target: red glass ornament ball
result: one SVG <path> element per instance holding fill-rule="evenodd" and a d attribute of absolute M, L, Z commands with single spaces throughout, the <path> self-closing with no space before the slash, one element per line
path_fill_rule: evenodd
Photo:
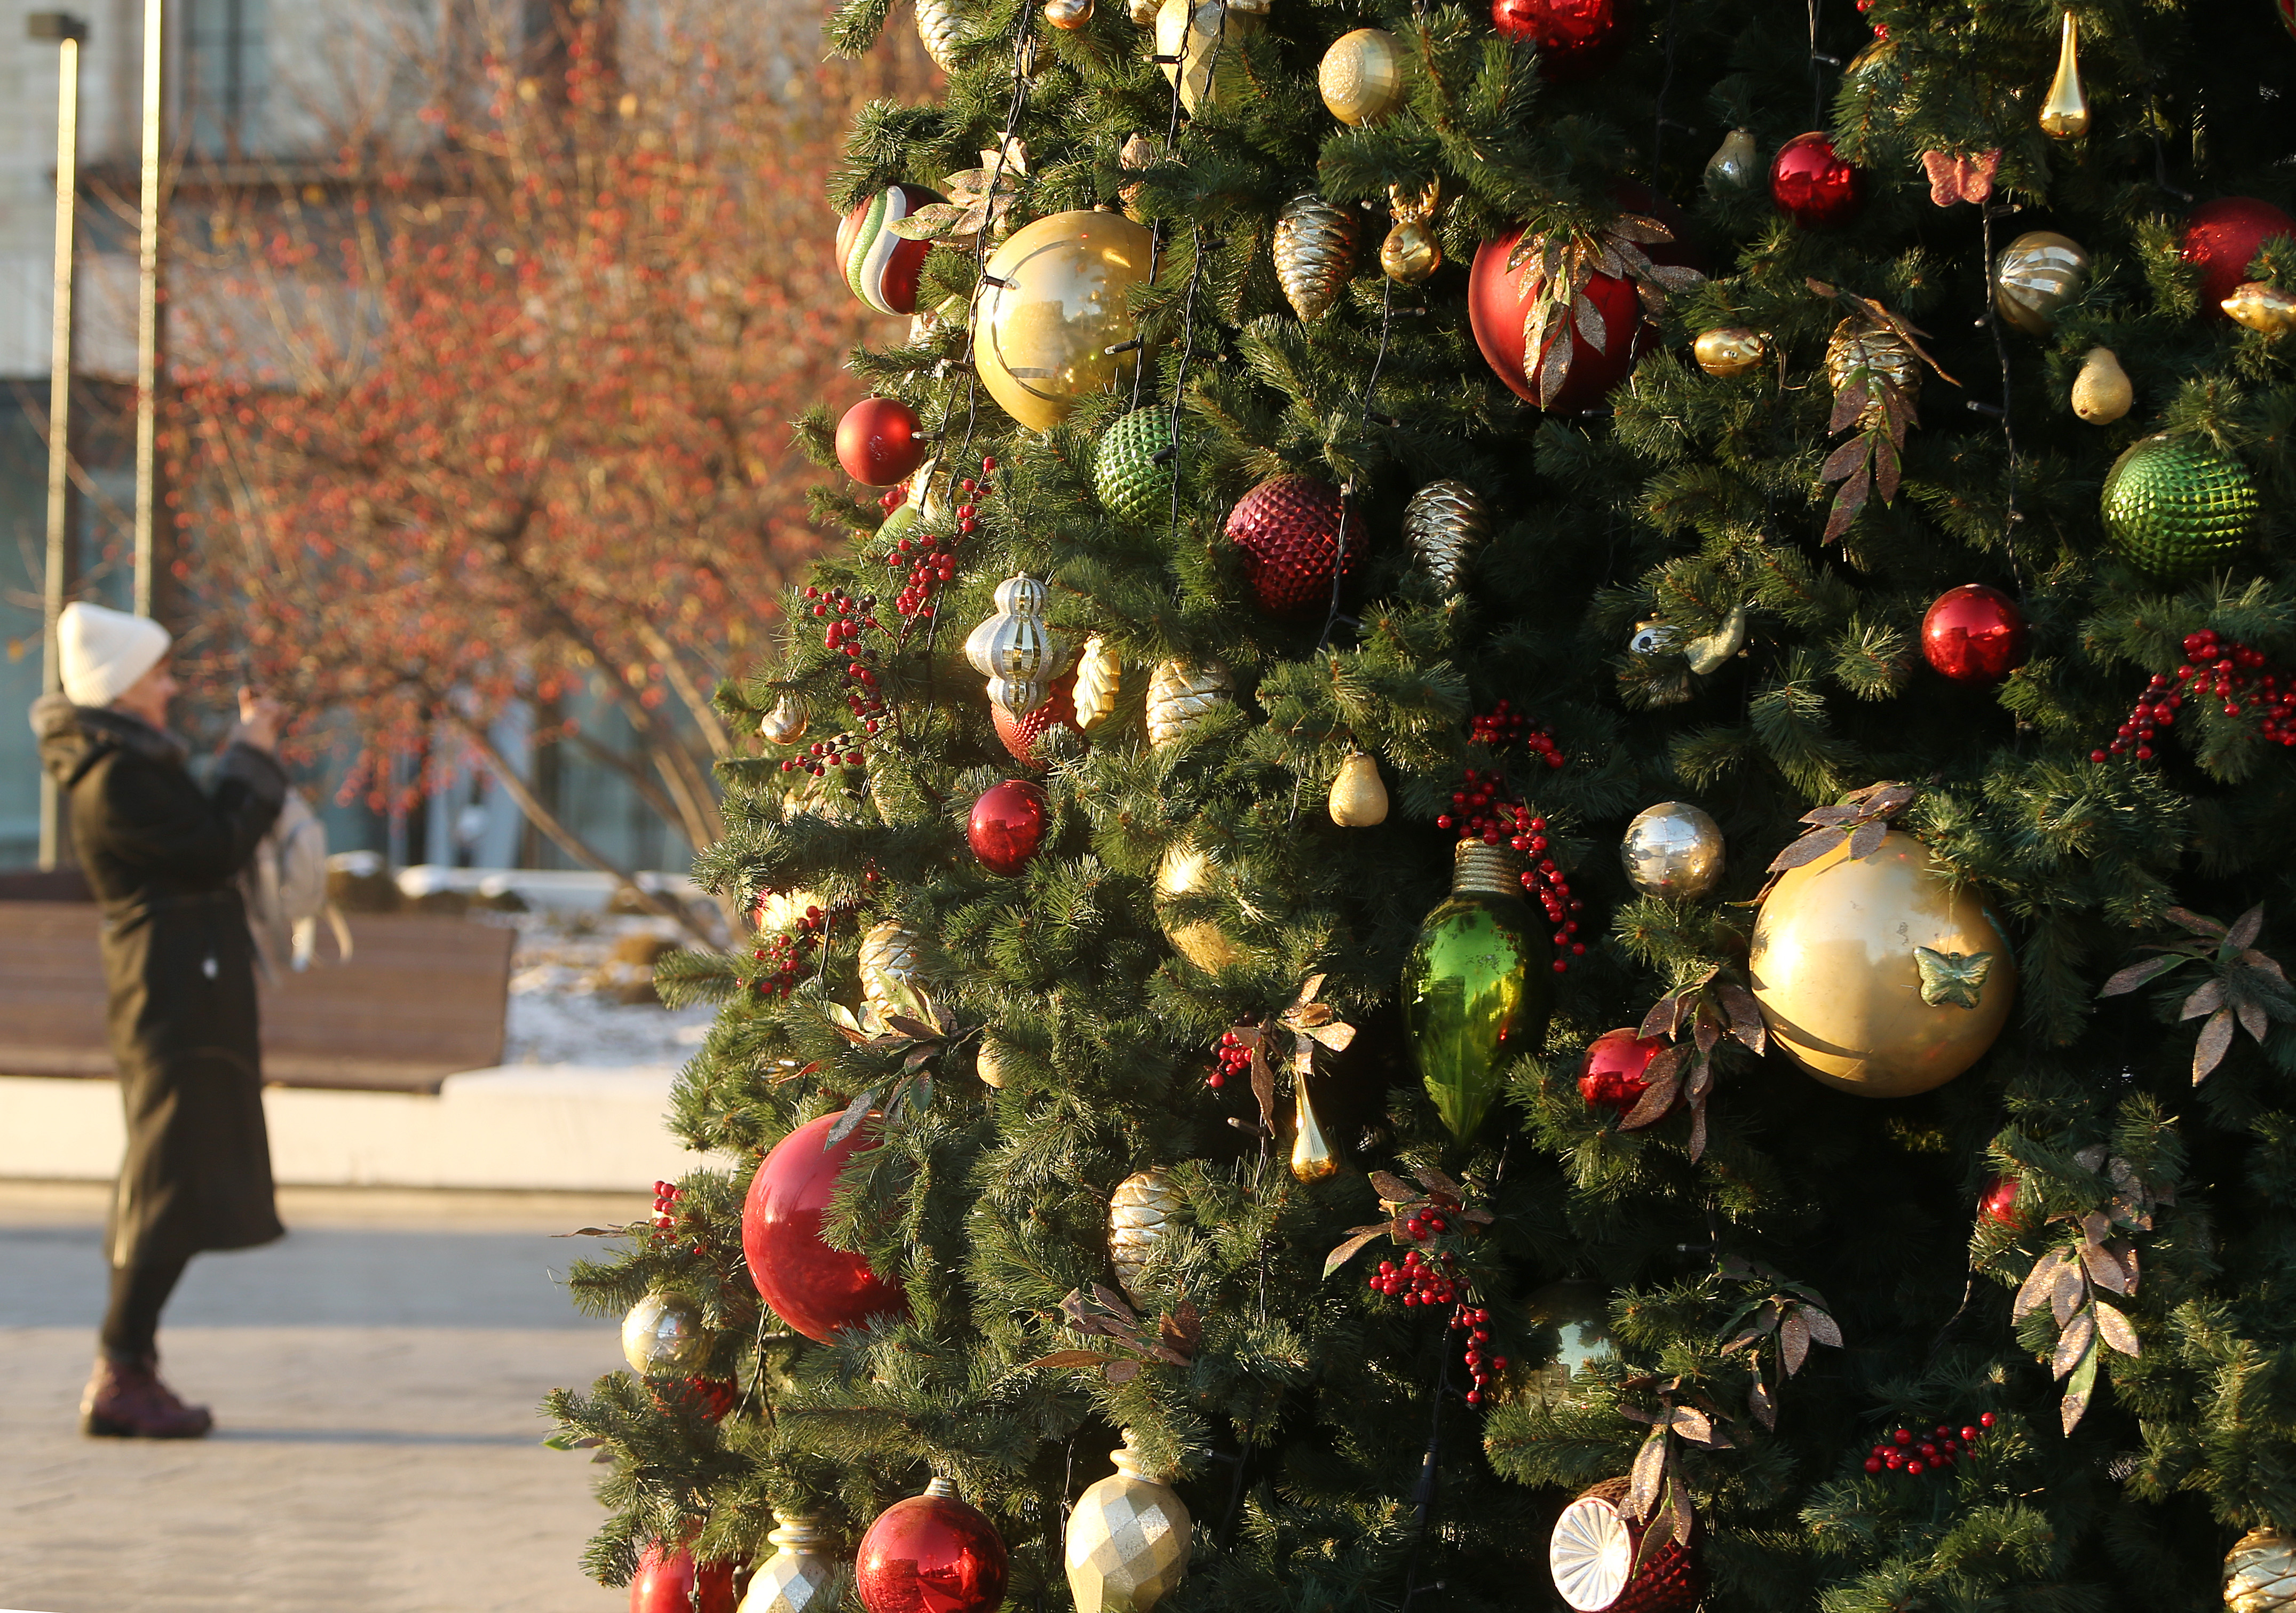
<path fill-rule="evenodd" d="M 734 1568 L 731 1562 L 713 1562 L 697 1567 L 689 1550 L 682 1546 L 666 1552 L 659 1542 L 644 1547 L 630 1585 L 629 1613 L 735 1613 Z"/>
<path fill-rule="evenodd" d="M 2296 0 L 2275 0 L 2275 10 L 2292 37 L 2296 37 Z"/>
<path fill-rule="evenodd" d="M 1046 798 L 1041 788 L 1027 780 L 1006 780 L 984 791 L 972 806 L 968 825 L 968 840 L 978 859 L 993 872 L 1008 876 L 1019 872 L 1039 850 L 1049 818 Z"/>
<path fill-rule="evenodd" d="M 2250 279 L 2248 268 L 2267 240 L 2276 235 L 2296 235 L 2296 220 L 2275 205 L 2252 197 L 2226 197 L 2202 203 L 2188 213 L 2180 244 L 2180 256 L 2200 270 L 2199 301 L 2202 315 L 2228 319 L 2220 304 L 2237 285 Z"/>
<path fill-rule="evenodd" d="M 1354 570 L 1371 537 L 1366 524 L 1349 508 L 1338 488 L 1309 475 L 1286 474 L 1264 480 L 1238 501 L 1227 518 L 1225 535 L 1242 554 L 1246 577 L 1260 607 L 1271 615 L 1289 618 L 1327 610 L 1332 602 L 1335 569 L 1342 578 Z"/>
<path fill-rule="evenodd" d="M 1648 1088 L 1645 1071 L 1657 1052 L 1668 1044 L 1662 1037 L 1641 1037 L 1633 1028 L 1620 1028 L 1599 1036 L 1587 1049 L 1580 1063 L 1578 1085 L 1583 1098 L 1591 1105 L 1623 1111 L 1631 1109 Z"/>
<path fill-rule="evenodd" d="M 837 430 L 836 451 L 840 466 L 856 480 L 871 487 L 889 487 L 901 482 L 922 464 L 926 450 L 922 422 L 914 409 L 900 399 L 872 397 L 854 405 L 841 418 Z"/>
<path fill-rule="evenodd" d="M 855 1563 L 855 1589 L 868 1613 L 987 1613 L 1002 1604 L 1009 1564 L 1005 1545 L 988 1519 L 956 1495 L 931 1491 L 898 1502 L 878 1516 L 861 1539 Z"/>
<path fill-rule="evenodd" d="M 1054 728 L 1064 728 L 1081 736 L 1081 729 L 1077 726 L 1073 700 L 1075 676 L 1072 673 L 1054 682 L 1049 698 L 1024 717 L 1015 719 L 1001 707 L 992 706 L 992 716 L 997 734 L 1015 759 L 1029 767 L 1042 765 L 1037 751 L 1037 741 Z"/>
<path fill-rule="evenodd" d="M 1538 260 L 1536 253 L 1513 270 L 1507 264 L 1524 232 L 1520 228 L 1480 245 L 1470 272 L 1468 293 L 1471 326 L 1485 361 L 1510 389 L 1528 402 L 1538 403 L 1538 389 L 1526 364 L 1524 331 L 1533 301 L 1532 277 Z M 1603 323 L 1605 344 L 1600 352 L 1583 339 L 1577 339 L 1560 389 L 1546 407 L 1552 413 L 1574 414 L 1595 406 L 1633 369 L 1636 333 L 1643 318 L 1642 302 L 1631 281 L 1596 273 L 1589 278 L 1585 293 Z M 1540 345 L 1541 363 L 1560 336 L 1552 332 Z"/>
<path fill-rule="evenodd" d="M 857 1129 L 832 1145 L 826 1141 L 839 1117 L 833 1114 L 813 1120 L 789 1134 L 762 1161 L 750 1186 L 742 1217 L 743 1248 L 753 1282 L 767 1306 L 798 1331 L 817 1341 L 827 1343 L 838 1331 L 861 1327 L 875 1315 L 906 1316 L 906 1301 L 901 1289 L 881 1279 L 857 1253 L 832 1249 L 822 1240 L 823 1217 L 841 1168 L 855 1153 L 877 1145 Z"/>
<path fill-rule="evenodd" d="M 1782 147 L 1774 160 L 1768 181 L 1775 207 L 1797 225 L 1808 228 L 1834 227 L 1849 222 L 1863 207 L 1866 184 L 1863 172 L 1837 155 L 1829 136 L 1820 130 L 1794 136 Z"/>
<path fill-rule="evenodd" d="M 2017 1208 L 2018 1182 L 2013 1177 L 1996 1177 L 1989 1181 L 1979 1201 L 1979 1210 L 1985 1219 L 2005 1227 L 2016 1228 L 2023 1224 Z M 1964 1430 L 1964 1437 L 1975 1437 L 1974 1430 Z"/>
<path fill-rule="evenodd" d="M 1555 83 L 1578 82 L 1593 76 L 1609 65 L 1623 45 L 1622 0 L 1491 0 L 1493 26 L 1505 37 L 1536 44 L 1540 77 Z"/>
<path fill-rule="evenodd" d="M 1939 597 L 1925 612 L 1922 630 L 1923 652 L 1931 667 L 1948 678 L 1959 683 L 1985 684 L 1998 682 L 2027 659 L 2029 635 L 2021 608 L 2008 594 L 1987 585 L 1972 584 L 1953 588 Z"/>

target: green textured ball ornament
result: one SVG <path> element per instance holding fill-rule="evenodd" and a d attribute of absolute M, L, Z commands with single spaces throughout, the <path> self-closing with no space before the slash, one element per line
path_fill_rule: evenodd
<path fill-rule="evenodd" d="M 1171 450 L 1174 441 L 1169 411 L 1160 405 L 1139 408 L 1118 419 L 1103 435 L 1095 451 L 1094 474 L 1096 493 L 1104 508 L 1120 520 L 1145 524 L 1168 512 L 1172 488 Z"/>
<path fill-rule="evenodd" d="M 2102 513 L 2112 547 L 2129 564 L 2155 577 L 2170 580 L 2194 572 L 2231 553 L 2248 537 L 2259 512 L 2259 499 L 2250 472 L 2239 460 L 2218 451 L 2201 437 L 2159 434 L 2132 445 L 2110 469 L 2103 486 Z"/>

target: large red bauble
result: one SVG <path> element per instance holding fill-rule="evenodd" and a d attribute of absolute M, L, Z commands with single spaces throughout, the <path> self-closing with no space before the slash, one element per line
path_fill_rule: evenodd
<path fill-rule="evenodd" d="M 630 1585 L 629 1613 L 735 1613 L 734 1566 L 730 1562 L 715 1562 L 697 1567 L 689 1550 L 682 1546 L 666 1552 L 658 1542 L 644 1547 Z"/>
<path fill-rule="evenodd" d="M 1048 812 L 1045 792 L 1036 784 L 1025 780 L 1006 780 L 984 791 L 972 806 L 968 825 L 968 840 L 978 859 L 993 872 L 1007 876 L 1017 873 L 1037 853 L 1048 822 Z"/>
<path fill-rule="evenodd" d="M 1261 608 L 1275 617 L 1299 617 L 1326 610 L 1332 605 L 1335 565 L 1342 577 L 1354 570 L 1371 536 L 1361 517 L 1348 512 L 1344 553 L 1341 553 L 1343 498 L 1338 488 L 1316 478 L 1289 473 L 1264 480 L 1239 500 L 1227 519 L 1225 534 L 1242 555 L 1246 577 Z"/>
<path fill-rule="evenodd" d="M 1056 727 L 1064 728 L 1082 738 L 1082 732 L 1076 722 L 1073 697 L 1076 675 L 1071 673 L 1056 681 L 1047 700 L 1022 718 L 1015 719 L 999 706 L 992 706 L 992 716 L 997 734 L 1013 756 L 1024 766 L 1036 766 L 1042 765 L 1036 749 L 1038 740 Z"/>
<path fill-rule="evenodd" d="M 2248 268 L 2266 242 L 2276 235 L 2296 235 L 2296 220 L 2274 204 L 2251 197 L 2227 197 L 2209 201 L 2194 208 L 2187 217 L 2180 244 L 2180 256 L 2201 271 L 2199 299 L 2202 315 L 2229 319 L 2220 305 L 2237 285 L 2250 279 Z"/>
<path fill-rule="evenodd" d="M 1979 1211 L 1985 1219 L 2005 1227 L 2017 1228 L 2024 1224 L 2017 1209 L 2018 1183 L 2014 1178 L 1996 1177 L 1989 1181 L 1979 1201 Z"/>
<path fill-rule="evenodd" d="M 1620 17 L 1625 0 L 1491 0 L 1493 26 L 1506 37 L 1535 43 L 1538 51 L 1538 71 L 1549 82 L 1576 82 L 1589 78 L 1611 63 L 1623 42 Z"/>
<path fill-rule="evenodd" d="M 869 1613 L 989 1613 L 1003 1602 L 1008 1568 L 1007 1549 L 988 1518 L 960 1498 L 948 1482 L 936 1478 L 926 1493 L 895 1502 L 873 1520 L 860 1542 L 855 1562 L 855 1590 Z"/>
<path fill-rule="evenodd" d="M 1631 1109 L 1647 1090 L 1646 1069 L 1657 1052 L 1669 1044 L 1661 1037 L 1641 1037 L 1633 1028 L 1620 1028 L 1596 1037 L 1582 1056 L 1578 1082 L 1582 1097 L 1590 1104 L 1623 1112 Z"/>
<path fill-rule="evenodd" d="M 2004 592 L 1984 585 L 1972 584 L 1956 587 L 1940 595 L 1926 611 L 1922 626 L 1923 652 L 1931 667 L 1952 681 L 1973 684 L 1997 683 L 2027 659 L 2028 632 L 2020 605 Z"/>
<path fill-rule="evenodd" d="M 752 1279 L 761 1297 L 775 1314 L 808 1338 L 826 1344 L 837 1331 L 861 1327 L 877 1314 L 906 1315 L 906 1301 L 901 1289 L 881 1279 L 857 1253 L 832 1249 L 821 1238 L 822 1221 L 840 1170 L 852 1154 L 877 1145 L 857 1130 L 832 1146 L 825 1140 L 840 1117 L 833 1113 L 809 1122 L 789 1134 L 762 1161 L 750 1185 L 742 1212 L 742 1243 Z"/>
<path fill-rule="evenodd" d="M 840 465 L 856 480 L 871 487 L 889 487 L 905 480 L 922 463 L 926 449 L 922 420 L 913 407 L 898 398 L 872 397 L 854 405 L 843 416 L 837 430 L 836 450 Z"/>
<path fill-rule="evenodd" d="M 1524 364 L 1524 326 L 1531 309 L 1530 282 L 1538 259 L 1535 254 L 1513 271 L 1506 265 L 1524 231 L 1521 227 L 1480 246 L 1471 270 L 1468 291 L 1471 327 L 1486 361 L 1512 390 L 1528 401 L 1538 403 L 1537 389 Z M 1577 340 L 1561 388 L 1547 408 L 1556 413 L 1576 413 L 1595 406 L 1633 369 L 1636 335 L 1644 314 L 1638 292 L 1628 279 L 1596 274 L 1590 277 L 1585 292 L 1603 321 L 1605 342 L 1600 353 L 1582 339 Z M 1551 333 L 1541 348 L 1542 357 L 1556 338 Z"/>
<path fill-rule="evenodd" d="M 1775 208 L 1800 225 L 1808 228 L 1837 226 L 1849 222 L 1862 208 L 1866 185 L 1864 173 L 1836 154 L 1830 138 L 1824 132 L 1814 131 L 1793 137 L 1782 147 L 1775 159 L 1768 180 Z"/>

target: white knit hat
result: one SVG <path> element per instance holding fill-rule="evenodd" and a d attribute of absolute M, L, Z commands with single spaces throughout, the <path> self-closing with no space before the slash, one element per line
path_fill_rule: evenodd
<path fill-rule="evenodd" d="M 155 621 L 83 602 L 66 605 L 57 623 L 62 678 L 65 696 L 76 706 L 105 708 L 137 682 L 168 654 L 172 640 L 167 630 Z"/>

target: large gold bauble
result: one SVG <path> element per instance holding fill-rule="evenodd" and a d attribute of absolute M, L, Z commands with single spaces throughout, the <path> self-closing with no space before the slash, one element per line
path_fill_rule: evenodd
<path fill-rule="evenodd" d="M 1157 1245 L 1168 1233 L 1184 1202 L 1168 1173 L 1159 1167 L 1129 1175 L 1111 1193 L 1109 1224 L 1109 1252 L 1119 1288 L 1136 1302 L 1140 1299 L 1139 1279 Z"/>
<path fill-rule="evenodd" d="M 1335 824 L 1347 828 L 1374 826 L 1386 821 L 1390 802 L 1375 758 L 1363 751 L 1351 751 L 1344 759 L 1332 782 L 1328 799 L 1329 813 Z"/>
<path fill-rule="evenodd" d="M 1725 864 L 1725 839 L 1712 816 L 1691 803 L 1668 800 L 1644 809 L 1632 820 L 1621 842 L 1621 859 L 1630 881 L 1641 894 L 1668 899 L 1694 899 L 1709 892 L 1721 878 Z"/>
<path fill-rule="evenodd" d="M 1399 110 L 1406 98 L 1406 59 L 1398 38 L 1383 29 L 1363 27 L 1342 36 L 1329 47 L 1318 64 L 1318 92 L 1330 112 L 1343 123 L 1357 127 L 1374 123 Z"/>
<path fill-rule="evenodd" d="M 775 1511 L 775 1527 L 766 1538 L 776 1549 L 774 1555 L 756 1566 L 738 1613 L 826 1613 L 836 1605 L 827 1594 L 839 1577 L 838 1564 L 825 1552 L 832 1543 L 828 1534 L 806 1517 Z"/>
<path fill-rule="evenodd" d="M 2091 424 L 2103 424 L 2118 421 L 2128 413 L 2133 401 L 2133 385 L 2114 352 L 2101 346 L 2090 348 L 2072 385 L 2070 397 L 2070 405 L 2079 418 Z"/>
<path fill-rule="evenodd" d="M 1303 320 L 1318 319 L 1334 305 L 1352 272 L 1360 228 L 1357 213 L 1337 206 L 1311 192 L 1295 198 L 1283 208 L 1273 234 L 1272 257 L 1279 284 L 1295 312 Z"/>
<path fill-rule="evenodd" d="M 1996 307 L 2002 316 L 2030 335 L 2050 335 L 2058 312 L 2082 290 L 2090 260 L 2086 250 L 2069 237 L 2051 231 L 2034 231 L 2020 235 L 2003 250 L 1996 267 L 1994 291 Z"/>
<path fill-rule="evenodd" d="M 1149 1476 L 1131 1431 L 1127 1429 L 1123 1445 L 1111 1454 L 1117 1472 L 1093 1484 L 1079 1496 L 1070 1516 L 1065 1537 L 1064 1567 L 1078 1613 L 1145 1613 L 1180 1581 L 1187 1568 L 1192 1524 L 1186 1507 L 1173 1489 Z"/>
<path fill-rule="evenodd" d="M 1887 382 L 1894 386 L 1909 406 L 1918 399 L 1922 381 L 1920 360 L 1907 342 L 1887 327 L 1854 315 L 1841 322 L 1831 335 L 1825 355 L 1825 364 L 1830 384 L 1837 396 L 1862 367 L 1868 372 L 1873 385 Z M 1857 420 L 1861 430 L 1881 420 L 1882 412 L 1879 397 L 1871 397 Z"/>
<path fill-rule="evenodd" d="M 1201 895 L 1213 888 L 1218 865 L 1200 849 L 1185 842 L 1177 842 L 1168 848 L 1159 865 L 1155 881 L 1155 894 L 1163 929 L 1175 949 L 1195 966 L 1213 974 L 1232 966 L 1242 957 L 1241 951 L 1214 921 L 1203 919 L 1176 922 L 1164 916 L 1161 910 L 1175 898 Z"/>
<path fill-rule="evenodd" d="M 1693 344 L 1693 357 L 1704 373 L 1719 378 L 1732 378 L 1759 368 L 1767 356 L 1767 343 L 1759 333 L 1748 328 L 1732 326 L 1711 329 L 1698 335 Z"/>
<path fill-rule="evenodd" d="M 1183 742 L 1201 723 L 1220 708 L 1233 704 L 1233 681 L 1226 667 L 1214 661 L 1194 663 L 1172 659 L 1159 664 L 1152 671 L 1146 700 L 1146 719 L 1152 748 L 1161 749 Z"/>
<path fill-rule="evenodd" d="M 1844 845 L 1782 875 L 1765 899 L 1756 921 L 1750 965 L 1754 994 L 1771 1036 L 1782 1051 L 1820 1082 L 1864 1096 L 1886 1099 L 1927 1092 L 1962 1073 L 1988 1050 L 2006 1021 L 2015 993 L 2016 970 L 2010 945 L 1974 888 L 1955 885 L 1928 847 L 1911 834 L 1892 831 L 1870 856 L 1852 862 Z M 1957 991 L 1975 1002 L 1972 1008 L 1952 1000 Z"/>
<path fill-rule="evenodd" d="M 1206 100 L 1230 101 L 1248 93 L 1250 87 L 1240 47 L 1242 37 L 1260 26 L 1259 15 L 1222 0 L 1163 0 L 1155 20 L 1155 51 L 1168 81 L 1177 85 L 1183 107 L 1193 115 Z"/>
<path fill-rule="evenodd" d="M 1154 243 L 1149 229 L 1114 212 L 1075 210 L 1040 218 L 1015 233 L 991 255 L 975 301 L 976 369 L 995 400 L 1026 428 L 1043 431 L 1061 422 L 1081 397 L 1131 377 L 1141 361 L 1142 349 L 1109 352 L 1131 341 L 1137 332 L 1128 294 L 1148 277 Z"/>
<path fill-rule="evenodd" d="M 2244 1535 L 2226 1555 L 2224 1566 L 2224 1602 L 2230 1613 L 2276 1613 L 2296 1603 L 2296 1536 L 2269 1528 L 2259 1528 Z"/>

